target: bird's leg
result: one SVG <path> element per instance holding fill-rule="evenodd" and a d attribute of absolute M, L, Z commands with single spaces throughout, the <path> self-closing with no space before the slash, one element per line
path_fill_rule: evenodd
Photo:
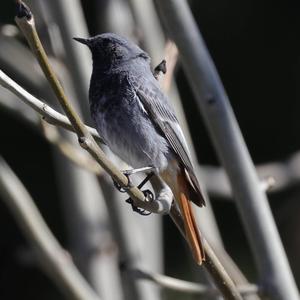
<path fill-rule="evenodd" d="M 127 177 L 128 181 L 128 182 L 126 186 L 122 186 L 113 179 L 113 183 L 116 188 L 119 192 L 124 193 L 128 191 L 132 186 L 132 183 L 130 178 L 128 174 L 124 173 L 123 174 Z"/>
<path fill-rule="evenodd" d="M 151 179 L 154 174 L 154 172 L 150 172 L 142 181 L 138 186 L 139 190 L 140 189 Z"/>
<path fill-rule="evenodd" d="M 133 211 L 138 213 L 141 215 L 146 216 L 151 214 L 151 212 L 148 212 L 144 209 L 142 209 L 133 204 L 133 200 L 130 198 L 129 198 L 125 201 L 130 204 L 131 204 Z M 152 192 L 151 191 L 147 189 L 147 190 L 142 191 L 146 198 L 147 203 L 148 202 L 152 202 L 154 200 L 154 196 Z M 150 172 L 145 178 L 138 186 L 139 190 L 140 189 L 151 179 L 154 174 L 154 172 Z"/>
<path fill-rule="evenodd" d="M 142 172 L 149 173 L 154 171 L 155 169 L 156 168 L 152 166 L 149 166 L 145 167 L 133 169 L 126 170 L 122 171 L 123 174 L 128 176 L 138 173 Z"/>
<path fill-rule="evenodd" d="M 128 183 L 127 186 L 122 186 L 116 182 L 114 181 L 113 181 L 115 186 L 120 192 L 124 193 L 128 191 L 132 186 L 132 182 L 131 181 L 130 176 L 137 173 L 142 172 L 150 173 L 154 171 L 152 170 L 155 170 L 155 167 L 149 166 L 140 168 L 134 169 L 132 169 L 121 171 L 127 178 L 128 179 Z M 145 182 L 144 181 L 147 177 L 141 182 L 144 182 L 143 185 L 148 181 L 151 177 Z"/>
<path fill-rule="evenodd" d="M 135 169 L 125 170 L 121 172 L 127 177 L 128 181 L 128 182 L 127 186 L 122 186 L 117 183 L 117 182 L 113 181 L 115 186 L 120 192 L 124 193 L 128 191 L 128 189 L 130 189 L 132 185 L 131 180 L 129 176 L 140 172 L 144 172 L 148 173 L 147 175 L 137 187 L 140 189 L 150 180 L 155 173 L 156 168 L 151 166 L 146 166 L 148 167 L 144 167 Z M 130 197 L 125 201 L 130 204 L 131 204 L 133 211 L 145 216 L 151 214 L 151 212 L 148 212 L 144 209 L 142 209 L 134 205 L 133 201 Z M 145 196 L 146 200 L 146 202 L 151 202 L 154 200 L 154 196 L 152 192 L 149 189 L 142 191 Z"/>

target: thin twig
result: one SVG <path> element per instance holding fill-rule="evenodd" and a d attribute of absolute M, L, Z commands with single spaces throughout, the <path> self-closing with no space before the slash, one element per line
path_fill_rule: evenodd
<path fill-rule="evenodd" d="M 242 298 L 234 283 L 220 262 L 216 256 L 214 252 L 208 243 L 204 238 L 203 243 L 205 254 L 206 259 L 203 265 L 214 280 L 216 285 L 224 297 L 225 299 L 232 300 L 241 300 Z M 180 213 L 177 207 L 173 205 L 170 212 L 170 216 L 185 239 L 185 231 L 183 221 L 181 217 Z"/>
<path fill-rule="evenodd" d="M 75 132 L 75 131 L 67 117 L 53 109 L 48 105 L 32 95 L 19 85 L 2 71 L 0 69 L 0 83 L 2 86 L 10 91 L 20 98 L 22 101 L 44 117 L 44 120 L 53 125 L 59 126 L 68 130 Z M 103 142 L 94 128 L 86 126 L 87 129 L 92 136 L 99 141 Z"/>
<path fill-rule="evenodd" d="M 55 126 L 50 125 L 42 119 L 40 121 L 40 126 L 42 130 L 43 135 L 47 141 L 54 145 L 59 149 L 62 154 L 72 162 L 82 168 L 99 176 L 104 172 L 99 165 L 95 163 L 94 159 L 92 158 L 85 152 L 80 151 L 80 149 L 76 148 L 74 144 L 71 143 L 61 136 L 59 132 Z"/>
<path fill-rule="evenodd" d="M 112 185 L 109 176 L 102 176 L 101 182 L 106 181 L 106 184 L 101 184 L 101 191 L 105 196 L 103 200 L 107 203 L 107 211 L 110 224 L 109 228 L 113 233 L 118 232 L 115 236 L 119 251 L 116 260 L 121 259 L 134 264 L 151 265 L 151 269 L 160 272 L 162 267 L 162 234 L 161 225 L 162 221 L 159 216 L 153 216 L 147 220 L 132 213 L 122 205 L 122 199 L 126 196 L 117 192 Z M 42 6 L 47 6 L 46 14 L 53 14 L 53 20 L 60 30 L 62 41 L 62 45 L 65 49 L 66 56 L 63 60 L 67 65 L 74 83 L 75 83 L 76 97 L 80 100 L 82 115 L 87 119 L 88 106 L 86 100 L 91 69 L 90 54 L 88 48 L 77 46 L 70 37 L 75 36 L 88 37 L 88 32 L 85 28 L 85 22 L 79 13 L 78 6 L 82 5 L 80 0 L 54 0 L 52 1 L 40 1 L 46 3 Z M 151 284 L 145 284 L 128 277 L 126 274 L 116 272 L 120 277 L 123 287 L 124 298 L 133 300 L 136 299 L 158 299 L 158 288 Z M 102 4 L 98 3 L 106 21 L 106 25 L 111 22 L 117 27 L 122 27 L 123 33 L 128 33 L 133 31 L 127 30 L 127 26 L 120 25 L 120 15 L 125 17 L 126 23 L 131 17 L 129 11 L 122 9 L 127 5 L 126 1 L 108 1 L 107 6 L 123 2 L 122 8 L 118 8 L 118 19 L 117 23 L 112 9 L 106 15 L 105 10 L 106 4 Z M 117 282 L 103 269 L 102 271 L 105 276 L 97 276 L 94 271 L 91 277 L 95 276 L 97 281 L 101 283 L 101 296 L 111 298 L 111 291 L 114 290 L 114 299 L 117 299 L 118 291 Z M 97 262 L 107 262 L 107 260 L 100 257 L 95 259 L 89 268 L 95 270 L 99 270 Z M 108 156 L 113 162 L 118 161 L 111 153 L 109 149 L 104 149 Z M 139 243 L 136 243 L 136 236 L 141 234 Z M 111 209 L 111 202 L 115 202 L 115 206 Z M 147 235 L 142 234 L 146 229 Z M 117 32 L 110 29 L 108 31 Z"/>
<path fill-rule="evenodd" d="M 71 299 L 84 300 L 90 299 L 95 300 L 99 298 L 78 271 L 72 261 L 69 255 L 59 244 L 44 221 L 28 192 L 4 160 L 0 156 L 0 190 L 3 200 L 10 210 L 19 226 L 37 254 L 40 262 L 49 276 L 54 280 L 63 293 Z"/>
<path fill-rule="evenodd" d="M 77 266 L 96 292 L 100 294 L 103 299 L 110 299 L 112 289 L 115 300 L 121 300 L 122 294 L 120 283 L 120 274 L 118 266 L 118 251 L 111 230 L 111 226 L 105 226 L 111 221 L 106 209 L 105 200 L 111 201 L 112 197 L 106 198 L 102 190 L 99 186 L 95 176 L 72 164 L 67 161 L 53 149 L 53 161 L 57 175 L 59 191 L 62 197 L 62 206 L 69 244 L 69 249 L 73 256 Z M 51 55 L 49 59 L 64 88 L 65 92 L 78 112 L 85 120 L 89 120 L 86 114 L 88 110 L 87 99 L 89 78 L 85 78 L 86 85 L 83 89 L 83 95 L 79 90 L 84 78 L 79 77 L 83 70 L 74 71 L 72 67 L 79 62 L 90 67 L 85 58 L 89 58 L 89 53 L 84 57 L 77 57 L 77 62 L 73 60 L 70 48 L 66 48 L 66 43 L 73 43 L 71 37 L 76 35 L 70 33 L 66 35 L 66 28 L 71 26 L 76 33 L 79 27 L 84 27 L 84 20 L 76 15 L 78 11 L 82 13 L 80 0 L 54 0 L 52 1 L 29 1 L 34 7 L 33 11 L 37 14 L 39 22 L 35 25 L 43 31 L 43 42 Z M 76 136 L 60 130 L 60 134 L 64 141 L 69 141 L 86 156 L 93 160 L 87 151 L 81 149 L 76 140 Z M 42 73 L 44 81 L 44 90 L 50 87 L 38 65 L 37 70 Z M 42 96 L 48 101 L 57 101 L 55 97 L 48 98 L 54 93 Z M 98 163 L 94 161 L 93 165 L 99 169 Z M 79 46 L 79 50 L 89 50 Z M 63 7 L 67 7 L 69 12 L 65 11 Z M 103 176 L 109 177 L 104 171 Z M 123 196 L 116 192 L 117 197 Z M 55 3 L 62 4 L 55 7 Z M 65 23 L 59 23 L 63 19 Z M 83 34 L 78 36 L 87 36 Z M 36 60 L 31 52 L 32 57 Z"/>
<path fill-rule="evenodd" d="M 164 78 L 160 75 L 165 74 L 166 74 L 167 71 L 166 66 L 166 60 L 164 59 L 163 58 L 162 62 L 157 65 L 154 69 L 154 70 L 153 74 L 156 80 L 159 80 L 159 78 Z"/>
<path fill-rule="evenodd" d="M 0 94 L 0 109 L 4 110 L 11 114 L 19 120 L 24 122 L 39 133 L 50 143 L 56 146 L 61 153 L 72 162 L 82 168 L 97 175 L 102 175 L 102 170 L 98 164 L 86 153 L 82 151 L 75 147 L 75 145 L 66 140 L 59 132 L 56 127 L 51 125 L 47 121 L 34 111 L 33 111 L 27 106 L 24 107 L 17 102 L 16 103 L 17 99 L 13 99 L 1 91 Z M 1 77 L 0 79 L 0 86 L 1 84 Z M 9 100 L 5 98 L 9 98 Z"/>
<path fill-rule="evenodd" d="M 129 269 L 125 271 L 130 275 L 138 279 L 151 281 L 155 283 L 161 287 L 182 292 L 186 293 L 197 294 L 208 297 L 212 297 L 219 296 L 220 292 L 216 289 L 207 286 L 203 284 L 191 282 L 175 278 L 168 276 L 139 269 Z M 259 287 L 253 284 L 248 284 L 237 287 L 238 291 L 243 295 L 251 294 L 255 294 L 259 293 Z"/>

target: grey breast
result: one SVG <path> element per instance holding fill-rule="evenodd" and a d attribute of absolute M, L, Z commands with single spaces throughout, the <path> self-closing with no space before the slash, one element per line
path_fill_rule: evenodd
<path fill-rule="evenodd" d="M 122 77 L 119 73 L 115 78 L 110 78 L 100 84 L 98 88 L 99 93 L 92 96 L 90 94 L 90 103 L 91 113 L 97 129 L 100 135 L 114 153 L 131 166 L 135 168 L 147 166 L 153 166 L 159 169 L 164 169 L 167 165 L 167 158 L 170 153 L 167 141 L 156 129 L 136 94 L 127 80 L 126 76 Z"/>

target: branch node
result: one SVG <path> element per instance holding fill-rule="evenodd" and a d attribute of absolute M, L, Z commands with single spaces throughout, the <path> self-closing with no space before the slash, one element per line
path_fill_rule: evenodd
<path fill-rule="evenodd" d="M 86 137 L 84 136 L 80 136 L 78 139 L 78 141 L 81 147 L 85 149 L 85 150 L 89 149 L 91 144 L 90 140 Z"/>
<path fill-rule="evenodd" d="M 164 58 L 155 68 L 153 74 L 156 79 L 158 79 L 158 78 L 161 73 L 166 74 L 167 70 L 166 64 L 166 60 Z"/>
<path fill-rule="evenodd" d="M 22 1 L 17 1 L 16 6 L 16 15 L 18 18 L 22 18 L 25 17 L 29 22 L 32 18 L 32 13 L 27 5 Z"/>
<path fill-rule="evenodd" d="M 274 177 L 273 176 L 270 176 L 266 177 L 261 180 L 261 184 L 262 190 L 266 192 L 267 191 L 271 190 L 276 184 L 276 181 Z"/>
<path fill-rule="evenodd" d="M 46 112 L 48 107 L 49 106 L 45 103 L 44 102 L 42 107 L 43 111 L 45 111 Z"/>

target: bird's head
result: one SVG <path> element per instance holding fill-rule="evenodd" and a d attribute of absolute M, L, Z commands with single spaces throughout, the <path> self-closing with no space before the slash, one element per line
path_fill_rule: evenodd
<path fill-rule="evenodd" d="M 101 67 L 105 68 L 109 66 L 114 66 L 126 61 L 129 61 L 136 58 L 140 58 L 144 59 L 148 61 L 149 57 L 142 49 L 132 42 L 122 37 L 112 33 L 105 33 L 89 38 L 73 38 L 77 41 L 88 46 L 92 53 L 93 60 L 97 67 Z"/>

